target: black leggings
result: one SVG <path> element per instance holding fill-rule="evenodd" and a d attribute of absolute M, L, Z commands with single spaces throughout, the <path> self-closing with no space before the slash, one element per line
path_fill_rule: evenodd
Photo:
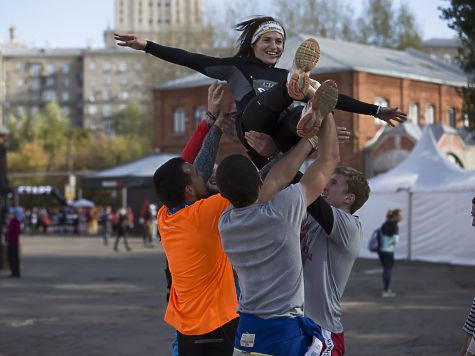
<path fill-rule="evenodd" d="M 289 109 L 289 107 L 294 101 L 288 94 L 285 82 L 276 85 L 270 89 L 259 94 L 249 101 L 241 115 L 236 121 L 237 136 L 248 151 L 248 153 L 256 165 L 260 168 L 268 163 L 266 159 L 255 152 L 247 143 L 244 137 L 244 133 L 252 130 L 265 133 L 272 137 L 276 145 L 282 152 L 286 152 L 297 143 L 299 142 L 300 138 L 296 133 L 297 124 L 300 118 L 303 107 L 302 105 Z M 378 106 L 363 102 L 342 94 L 338 94 L 338 98 L 335 109 L 366 115 L 376 115 Z"/>
<path fill-rule="evenodd" d="M 276 145 L 282 152 L 286 152 L 297 143 L 299 142 L 300 138 L 296 133 L 296 127 L 299 120 L 303 106 L 299 106 L 289 109 L 290 104 L 294 101 L 288 94 L 285 82 L 281 83 L 262 93 L 252 99 L 246 106 L 241 117 L 236 120 L 237 135 L 242 143 L 246 148 L 251 158 L 260 169 L 268 162 L 265 158 L 261 156 L 250 147 L 244 137 L 244 133 L 252 130 L 270 135 L 273 139 Z"/>
<path fill-rule="evenodd" d="M 234 349 L 234 341 L 237 328 L 239 321 L 239 316 L 220 327 L 204 335 L 184 335 L 177 331 L 178 351 L 179 356 L 232 356 Z"/>
<path fill-rule="evenodd" d="M 383 279 L 384 291 L 388 291 L 390 286 L 391 275 L 394 262 L 394 253 L 392 252 L 385 252 L 381 251 L 377 254 L 379 254 L 379 258 L 381 263 L 383 267 Z"/>
<path fill-rule="evenodd" d="M 15 243 L 8 243 L 7 254 L 8 263 L 11 271 L 11 275 L 14 276 L 20 276 L 20 269 L 19 248 L 19 244 Z"/>

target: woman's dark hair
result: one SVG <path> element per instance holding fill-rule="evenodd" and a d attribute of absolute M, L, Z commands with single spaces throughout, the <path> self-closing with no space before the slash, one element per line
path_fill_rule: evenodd
<path fill-rule="evenodd" d="M 237 24 L 233 27 L 237 31 L 242 32 L 237 42 L 238 42 L 239 48 L 237 54 L 234 56 L 243 57 L 255 57 L 253 49 L 251 45 L 252 39 L 255 32 L 260 25 L 265 22 L 272 21 L 278 22 L 274 18 L 270 17 L 266 17 L 255 17 L 249 20 Z M 284 41 L 286 37 L 284 28 Z"/>
<path fill-rule="evenodd" d="M 395 220 L 398 215 L 402 212 L 401 209 L 395 209 L 393 210 L 388 210 L 387 212 L 386 219 L 389 220 Z"/>

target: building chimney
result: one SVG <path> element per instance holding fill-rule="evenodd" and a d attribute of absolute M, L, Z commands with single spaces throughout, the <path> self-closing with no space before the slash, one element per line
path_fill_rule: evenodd
<path fill-rule="evenodd" d="M 10 42 L 12 43 L 16 42 L 16 28 L 13 26 L 9 28 L 10 34 Z"/>

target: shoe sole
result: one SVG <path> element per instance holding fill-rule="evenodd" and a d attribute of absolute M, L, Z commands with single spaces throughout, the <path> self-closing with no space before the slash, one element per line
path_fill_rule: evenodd
<path fill-rule="evenodd" d="M 336 83 L 332 80 L 327 80 L 318 88 L 311 102 L 312 109 L 303 110 L 301 117 L 297 125 L 296 134 L 303 138 L 308 138 L 316 135 L 324 118 L 335 108 L 338 98 L 338 91 Z"/>
<path fill-rule="evenodd" d="M 301 71 L 297 71 L 299 72 L 294 73 L 291 78 L 288 85 L 288 92 L 291 97 L 296 100 L 300 100 L 304 99 L 310 85 L 310 79 L 307 73 Z"/>
<path fill-rule="evenodd" d="M 320 85 L 317 81 L 310 78 L 307 73 L 301 72 L 296 72 L 291 78 L 289 82 L 288 88 L 288 92 L 291 97 L 296 100 L 302 100 L 306 98 L 310 100 L 315 96 L 317 90 Z"/>
<path fill-rule="evenodd" d="M 298 48 L 295 54 L 294 61 L 297 70 L 308 72 L 312 70 L 316 65 L 319 59 L 320 55 L 320 48 L 318 43 L 314 38 L 309 38 L 304 41 Z"/>
<path fill-rule="evenodd" d="M 310 86 L 310 81 L 307 72 L 311 71 L 316 65 L 320 56 L 320 48 L 318 42 L 312 38 L 308 38 L 297 48 L 295 55 L 293 65 L 295 72 L 292 76 L 288 84 L 289 94 L 294 100 L 302 100 L 305 96 Z"/>

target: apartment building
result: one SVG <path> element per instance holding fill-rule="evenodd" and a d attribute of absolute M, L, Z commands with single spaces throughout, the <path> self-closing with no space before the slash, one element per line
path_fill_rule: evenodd
<path fill-rule="evenodd" d="M 212 45 L 211 29 L 203 26 L 203 9 L 202 0 L 115 0 L 115 31 L 125 33 L 134 33 L 144 38 L 159 42 L 165 45 L 173 46 L 195 51 L 210 49 Z M 110 30 L 105 35 L 105 41 L 107 47 L 115 45 L 112 36 L 114 31 Z"/>
<path fill-rule="evenodd" d="M 107 136 L 113 135 L 114 117 L 132 101 L 137 101 L 142 108 L 151 108 L 151 86 L 190 73 L 187 69 L 158 60 L 139 51 L 118 47 L 113 38 L 113 32 L 132 32 L 149 39 L 162 43 L 199 51 L 211 47 L 212 39 L 210 30 L 203 27 L 202 0 L 115 0 L 116 29 L 106 29 L 104 33 L 105 47 L 68 49 L 54 48 L 27 48 L 17 40 L 14 26 L 10 30 L 10 41 L 0 45 L 0 118 L 5 122 L 11 114 L 17 117 L 34 114 L 51 101 L 57 101 L 66 116 L 70 117 L 74 125 L 81 126 L 95 134 L 102 132 Z"/>
<path fill-rule="evenodd" d="M 94 133 L 103 132 L 107 138 L 114 134 L 113 124 L 114 116 L 127 107 L 130 102 L 136 101 L 143 110 L 151 104 L 151 95 L 148 82 L 144 79 L 147 56 L 140 52 L 116 47 L 115 48 L 95 49 L 83 50 L 83 77 L 82 98 L 84 117 L 82 124 L 83 128 L 87 129 Z"/>
<path fill-rule="evenodd" d="M 5 123 L 10 114 L 19 117 L 30 114 L 34 114 L 41 110 L 45 104 L 51 101 L 57 101 L 66 116 L 70 117 L 76 125 L 81 124 L 83 112 L 82 108 L 83 68 L 82 49 L 50 49 L 6 48 L 0 51 L 0 67 L 1 71 L 0 100 L 2 104 L 2 119 Z"/>

